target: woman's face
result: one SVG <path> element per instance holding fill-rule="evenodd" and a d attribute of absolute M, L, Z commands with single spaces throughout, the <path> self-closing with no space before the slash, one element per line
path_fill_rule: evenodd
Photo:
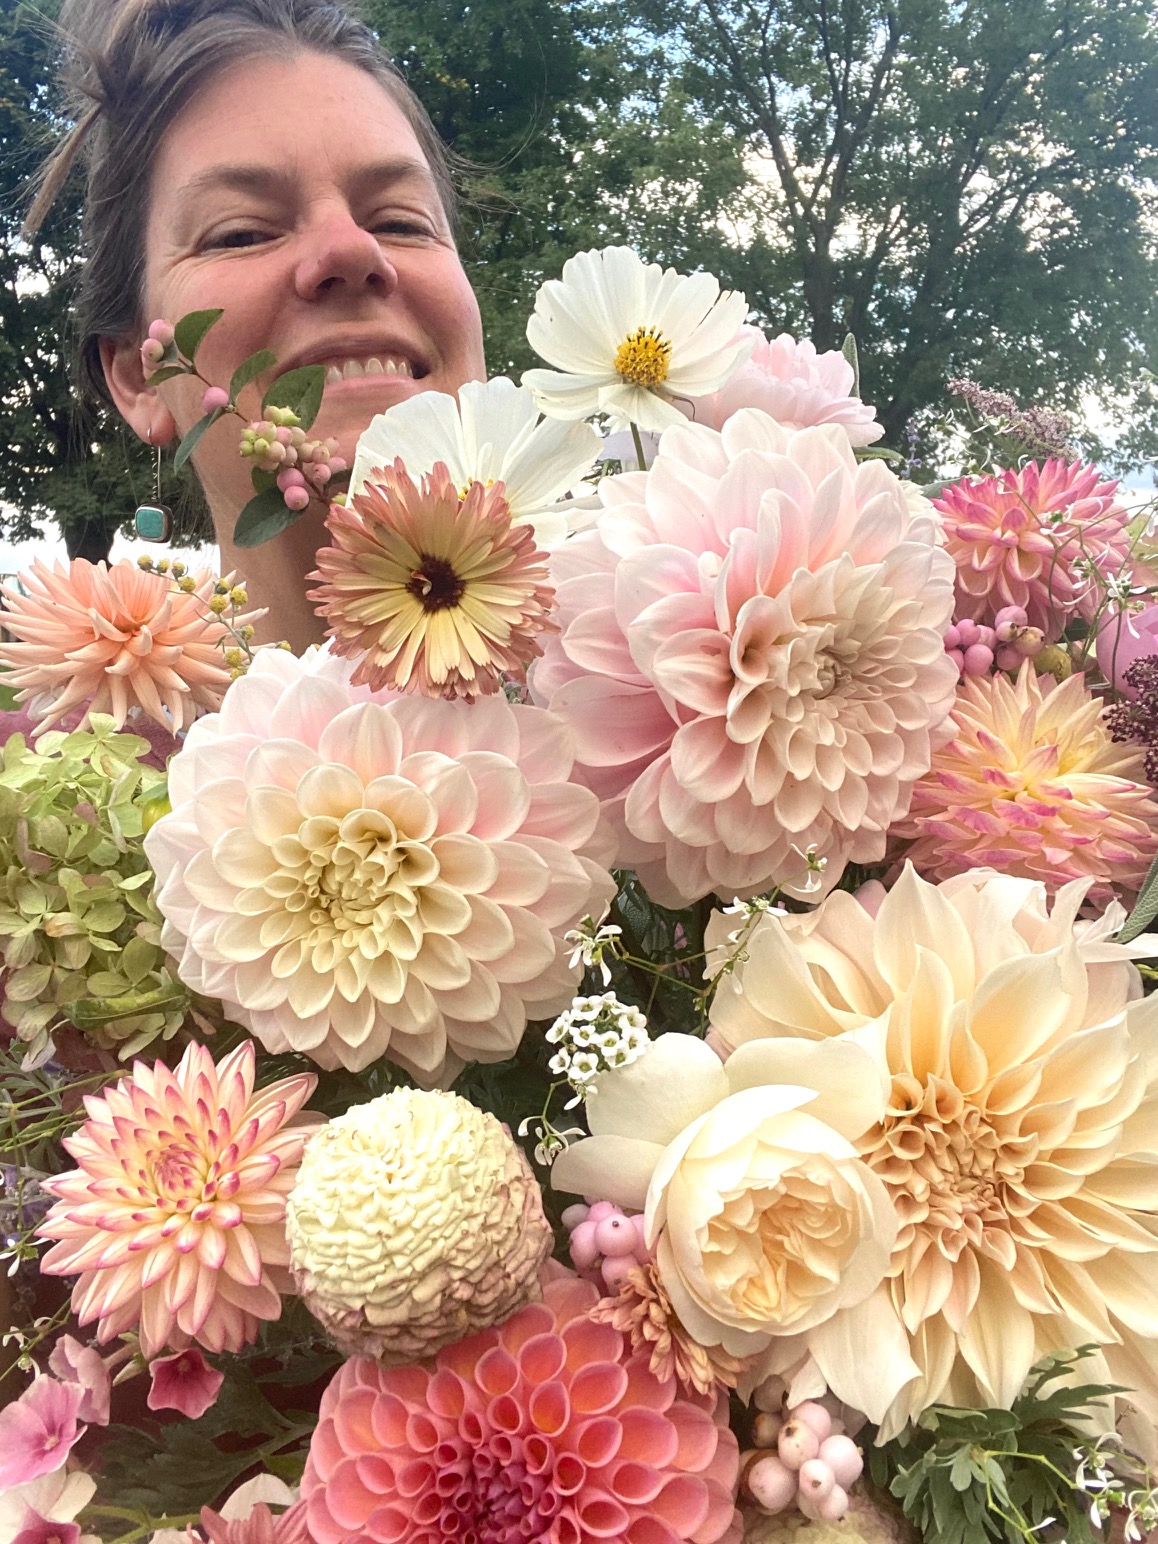
<path fill-rule="evenodd" d="M 146 249 L 144 316 L 175 321 L 190 311 L 219 307 L 225 312 L 197 352 L 197 367 L 212 385 L 226 385 L 239 362 L 259 349 L 273 349 L 279 365 L 241 397 L 242 413 L 258 417 L 261 390 L 276 373 L 314 363 L 327 367 L 325 399 L 310 436 L 335 439 L 349 463 L 358 436 L 375 414 L 424 389 L 448 392 L 485 375 L 479 310 L 454 246 L 433 178 L 413 130 L 392 97 L 365 71 L 330 56 L 303 54 L 288 59 L 252 58 L 216 76 L 175 119 L 161 142 L 152 173 Z M 202 383 L 180 378 L 151 389 L 141 376 L 134 339 L 107 344 L 104 364 L 120 408 L 139 434 L 158 443 L 185 432 L 201 415 Z M 221 535 L 252 491 L 247 464 L 238 456 L 240 421 L 228 416 L 205 437 L 194 458 Z"/>

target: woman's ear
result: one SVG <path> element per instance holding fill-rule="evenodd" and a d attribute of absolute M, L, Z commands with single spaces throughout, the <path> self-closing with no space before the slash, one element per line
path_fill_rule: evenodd
<path fill-rule="evenodd" d="M 167 444 L 177 432 L 176 421 L 154 387 L 147 383 L 143 372 L 139 342 L 102 337 L 99 344 L 100 356 L 109 391 L 120 414 L 143 441 L 155 446 Z"/>

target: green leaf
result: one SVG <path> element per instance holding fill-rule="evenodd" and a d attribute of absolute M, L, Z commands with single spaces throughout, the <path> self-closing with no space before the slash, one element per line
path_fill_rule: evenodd
<path fill-rule="evenodd" d="M 893 450 L 882 446 L 859 447 L 856 453 L 858 461 L 874 460 L 876 459 L 903 464 L 906 458 Z"/>
<path fill-rule="evenodd" d="M 964 1447 L 957 1452 L 952 1461 L 949 1475 L 950 1483 L 957 1492 L 967 1491 L 979 1476 L 970 1448 Z"/>
<path fill-rule="evenodd" d="M 148 375 L 148 385 L 156 386 L 175 377 L 189 374 L 188 369 L 183 365 L 166 365 Z"/>
<path fill-rule="evenodd" d="M 241 547 L 256 547 L 275 537 L 297 519 L 300 513 L 289 509 L 280 490 L 275 486 L 257 493 L 241 510 L 236 523 L 233 537 L 235 544 Z"/>
<path fill-rule="evenodd" d="M 207 309 L 188 313 L 177 322 L 174 329 L 176 346 L 182 355 L 191 361 L 195 359 L 196 352 L 207 333 L 223 315 L 223 309 Z M 156 380 L 156 376 L 149 379 Z"/>
<path fill-rule="evenodd" d="M 206 432 L 223 415 L 224 409 L 216 409 L 197 422 L 182 438 L 174 459 L 174 471 L 178 471 L 184 466 Z"/>
<path fill-rule="evenodd" d="M 312 425 L 320 408 L 325 385 L 325 366 L 315 365 L 291 370 L 280 376 L 273 382 L 265 394 L 262 404 L 263 413 L 269 406 L 290 407 L 299 419 L 304 430 L 308 430 Z"/>
<path fill-rule="evenodd" d="M 276 363 L 276 354 L 268 348 L 255 353 L 241 363 L 233 373 L 230 381 L 229 390 L 230 399 L 235 403 L 241 390 Z"/>
<path fill-rule="evenodd" d="M 1158 856 L 1151 865 L 1132 911 L 1114 940 L 1115 943 L 1124 944 L 1132 941 L 1145 931 L 1158 915 Z"/>
<path fill-rule="evenodd" d="M 855 336 L 849 331 L 843 342 L 841 352 L 853 371 L 853 383 L 850 395 L 854 397 L 860 397 L 860 373 L 858 351 Z"/>

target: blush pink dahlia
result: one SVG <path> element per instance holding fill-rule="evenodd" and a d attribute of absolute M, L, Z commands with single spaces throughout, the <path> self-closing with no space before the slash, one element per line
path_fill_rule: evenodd
<path fill-rule="evenodd" d="M 222 1001 L 272 1052 L 303 1051 L 324 1067 L 364 1068 L 384 1054 L 431 1084 L 454 1062 L 502 1060 L 516 1048 L 528 1019 L 550 1016 L 570 1003 L 578 976 L 563 935 L 615 893 L 609 873 L 594 860 L 600 813 L 595 795 L 569 782 L 574 754 L 564 723 L 536 708 L 511 706 L 501 696 L 471 705 L 411 698 L 376 699 L 350 682 L 351 665 L 315 650 L 303 661 L 281 651 L 265 651 L 230 691 L 220 714 L 199 721 L 169 768 L 172 809 L 145 838 L 165 925 L 163 937 L 188 985 Z"/>
<path fill-rule="evenodd" d="M 83 726 L 92 712 L 110 714 L 121 727 L 134 708 L 172 732 L 180 731 L 201 712 L 217 709 L 231 678 L 222 653 L 230 632 L 209 609 L 214 580 L 207 574 L 195 575 L 195 590 L 184 594 L 165 576 L 144 571 L 127 558 L 111 566 L 77 558 L 66 568 L 35 562 L 22 579 L 23 590 L 4 585 L 4 628 L 16 641 L 0 642 L 0 664 L 6 668 L 6 683 L 18 690 L 19 700 L 31 702 L 43 730 L 80 706 L 86 710 Z"/>
<path fill-rule="evenodd" d="M 785 428 L 796 430 L 823 424 L 839 424 L 853 447 L 867 446 L 883 436 L 884 426 L 876 421 L 874 410 L 854 394 L 855 377 L 851 364 L 838 349 L 819 353 L 810 341 L 798 341 L 786 332 L 771 340 L 754 327 L 743 327 L 740 334 L 753 340 L 752 353 L 716 394 L 698 399 L 690 404 L 692 420 L 718 430 L 736 412 L 744 408 L 760 408 Z"/>
<path fill-rule="evenodd" d="M 433 1364 L 386 1370 L 363 1358 L 345 1363 L 325 1393 L 302 1484 L 310 1531 L 317 1544 L 443 1544 L 447 1539 L 467 1544 L 595 1544 L 598 1539 L 635 1544 L 715 1544 L 740 1538 L 734 1499 L 738 1476 L 738 1447 L 727 1425 L 727 1398 L 679 1394 L 674 1378 L 658 1379 L 648 1370 L 646 1356 L 632 1356 L 626 1337 L 588 1317 L 599 1297 L 594 1285 L 567 1277 L 546 1286 L 543 1301 L 524 1308 L 497 1330 L 486 1331 L 441 1352 Z"/>
<path fill-rule="evenodd" d="M 1043 882 L 1051 893 L 1074 878 L 1091 881 L 1090 900 L 1102 907 L 1118 894 L 1137 892 L 1158 849 L 1158 802 L 1143 775 L 1143 751 L 1112 741 L 1100 700 L 1091 695 L 1079 674 L 1058 685 L 1049 677 L 1038 678 L 1028 661 L 1014 683 L 1001 675 L 962 682 L 952 716 L 955 737 L 935 754 L 929 773 L 917 783 L 909 816 L 895 827 L 894 836 L 916 839 L 905 855 L 922 875 L 939 880 L 980 867 Z"/>
<path fill-rule="evenodd" d="M 912 785 L 926 770 L 952 702 L 957 672 L 941 641 L 952 614 L 952 564 L 937 546 L 935 521 L 910 512 L 900 483 L 879 460 L 857 466 L 844 431 L 832 426 L 791 433 L 751 408 L 731 417 L 720 432 L 691 424 L 667 430 L 652 470 L 604 481 L 598 523 L 555 554 L 562 627 L 531 677 L 534 694 L 572 725 L 584 776 L 602 797 L 621 838 L 620 861 L 637 867 L 653 896 L 665 905 L 683 904 L 710 893 L 752 895 L 776 884 L 801 896 L 816 889 L 816 854 L 827 886 L 835 883 L 847 861 L 878 861 L 889 825 L 907 811 Z"/>
<path fill-rule="evenodd" d="M 103 1343 L 139 1324 L 142 1353 L 151 1358 L 168 1346 L 180 1351 L 195 1341 L 213 1351 L 236 1351 L 256 1338 L 260 1322 L 280 1316 L 280 1291 L 291 1291 L 284 1211 L 306 1140 L 319 1123 L 317 1116 L 294 1123 L 317 1080 L 303 1073 L 254 1091 L 255 1046 L 248 1040 L 216 1065 L 206 1047 L 191 1043 L 176 1069 L 136 1061 L 131 1074 L 100 1095 L 85 1098 L 88 1121 L 63 1144 L 79 1167 L 43 1183 L 58 1198 L 37 1232 L 57 1242 L 41 1262 L 42 1273 L 78 1276 L 71 1303 L 82 1325 L 99 1320 L 98 1340 Z"/>
<path fill-rule="evenodd" d="M 416 484 L 400 459 L 391 468 L 378 468 L 352 509 L 334 505 L 326 522 L 333 543 L 317 553 L 319 585 L 309 596 L 327 624 L 335 653 L 357 660 L 353 683 L 450 698 L 496 693 L 505 671 L 522 675 L 528 663 L 542 652 L 536 636 L 549 626 L 553 595 L 545 554 L 536 548 L 532 528 L 515 523 L 501 483 L 488 488 L 476 481 L 459 491 L 442 462 Z"/>
<path fill-rule="evenodd" d="M 1091 621 L 1099 607 L 1101 586 L 1096 579 L 1119 575 L 1129 564 L 1128 510 L 1116 498 L 1118 483 L 1102 481 L 1094 466 L 1052 459 L 983 479 L 965 478 L 949 487 L 934 504 L 942 514 L 946 543 L 957 569 L 957 615 L 992 625 L 997 612 L 1010 605 L 1025 609 L 1029 626 L 1042 629 L 1047 642 L 1056 640 L 1073 612 Z"/>

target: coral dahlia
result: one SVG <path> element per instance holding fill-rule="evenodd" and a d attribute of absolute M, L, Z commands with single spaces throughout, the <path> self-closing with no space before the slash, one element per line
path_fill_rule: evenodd
<path fill-rule="evenodd" d="M 762 409 L 785 428 L 795 430 L 822 424 L 837 424 L 845 431 L 852 446 L 861 448 L 881 438 L 885 428 L 876 421 L 874 410 L 854 394 L 854 367 L 838 349 L 819 353 L 809 340 L 798 341 L 786 332 L 771 340 L 755 328 L 745 327 L 741 333 L 754 339 L 751 356 L 715 394 L 691 402 L 690 415 L 694 421 L 719 430 L 732 414 L 747 407 Z"/>
<path fill-rule="evenodd" d="M 658 1380 L 617 1331 L 588 1317 L 599 1296 L 594 1285 L 568 1277 L 545 1286 L 543 1302 L 526 1306 L 498 1330 L 489 1330 L 440 1352 L 433 1364 L 387 1370 L 364 1358 L 346 1362 L 324 1394 L 302 1484 L 310 1531 L 317 1544 L 347 1544 L 352 1538 L 380 1544 L 441 1544 L 448 1539 L 497 1544 L 536 1539 L 556 1544 L 588 1544 L 614 1539 L 629 1544 L 730 1544 L 741 1535 L 734 1499 L 738 1476 L 738 1451 L 723 1396 L 680 1396 L 673 1378 Z"/>
<path fill-rule="evenodd" d="M 545 554 L 536 549 L 531 527 L 513 524 L 502 483 L 487 488 L 475 480 L 464 490 L 456 489 L 443 462 L 416 485 L 399 458 L 391 468 L 380 468 L 350 508 L 333 505 L 326 521 L 333 543 L 317 553 L 319 586 L 309 593 L 338 654 L 358 660 L 353 683 L 452 698 L 499 691 L 504 671 L 520 674 L 542 651 L 536 636 L 549 626 L 553 595 Z"/>
<path fill-rule="evenodd" d="M 938 880 L 981 866 L 1043 882 L 1051 892 L 1072 878 L 1090 881 L 1089 902 L 1102 906 L 1119 894 L 1137 892 L 1158 849 L 1158 802 L 1143 775 L 1143 751 L 1113 741 L 1101 701 L 1091 695 L 1078 674 L 1057 685 L 1050 677 L 1037 677 L 1028 661 L 1014 683 L 1000 675 L 963 681 L 952 716 L 955 737 L 935 754 L 930 771 L 916 784 L 909 816 L 894 828 L 893 836 L 915 839 L 906 855 L 918 872 Z"/>
<path fill-rule="evenodd" d="M 172 812 L 152 826 L 144 845 L 157 878 L 164 945 L 179 957 L 182 980 L 220 1001 L 272 1051 L 303 1051 L 323 1066 L 359 1070 L 385 1054 L 429 1083 L 468 1060 L 499 1060 L 514 1052 L 529 1018 L 549 1017 L 570 1003 L 580 969 L 569 967 L 565 933 L 614 894 L 612 877 L 595 857 L 608 855 L 595 795 L 569 782 L 574 756 L 565 724 L 543 711 L 492 698 L 471 706 L 413 698 L 378 700 L 350 682 L 351 665 L 315 650 L 303 660 L 271 649 L 230 689 L 220 714 L 200 720 L 169 767 Z"/>
<path fill-rule="evenodd" d="M 21 576 L 22 589 L 4 585 L 4 627 L 17 641 L 0 642 L 0 664 L 7 668 L 6 683 L 17 689 L 19 701 L 30 703 L 43 730 L 77 708 L 85 708 L 84 727 L 91 713 L 111 714 L 119 728 L 135 709 L 175 734 L 201 713 L 218 708 L 231 679 L 222 651 L 231 634 L 208 606 L 215 580 L 205 572 L 195 576 L 195 589 L 185 594 L 163 575 L 145 572 L 128 558 L 110 566 L 77 558 L 66 567 L 34 561 L 29 572 Z M 245 623 L 265 613 L 257 611 L 237 619 Z"/>
<path fill-rule="evenodd" d="M 1069 616 L 1075 613 L 1091 621 L 1101 604 L 1099 579 L 1119 575 L 1130 563 L 1129 510 L 1115 497 L 1119 483 L 1102 481 L 1093 465 L 1052 459 L 990 477 L 962 479 L 945 490 L 935 504 L 942 514 L 947 547 L 957 567 L 957 615 L 992 625 L 999 610 L 1011 605 L 1025 609 L 1029 626 L 1041 628 L 1048 643 L 1060 637 Z"/>
<path fill-rule="evenodd" d="M 41 1262 L 42 1273 L 78 1276 L 71 1302 L 81 1324 L 98 1321 L 98 1340 L 103 1343 L 139 1324 L 142 1354 L 151 1359 L 167 1346 L 180 1351 L 195 1341 L 212 1351 L 236 1351 L 256 1338 L 260 1322 L 280 1316 L 280 1292 L 290 1290 L 284 1209 L 305 1142 L 321 1118 L 295 1119 L 317 1083 L 313 1074 L 299 1074 L 254 1091 L 254 1044 L 248 1040 L 216 1065 L 204 1045 L 190 1044 L 176 1069 L 136 1061 L 131 1074 L 98 1096 L 86 1097 L 87 1122 L 63 1143 L 79 1168 L 44 1181 L 44 1188 L 58 1198 L 37 1232 L 57 1241 Z"/>
<path fill-rule="evenodd" d="M 656 900 L 678 906 L 707 894 L 754 895 L 774 884 L 804 896 L 816 885 L 805 856 L 812 849 L 831 887 L 847 862 L 879 861 L 889 825 L 907 811 L 912 785 L 927 770 L 952 702 L 957 672 L 942 643 L 952 608 L 952 564 L 937 544 L 936 520 L 911 513 L 899 480 L 878 460 L 857 466 L 846 433 L 835 425 L 790 433 L 758 409 L 745 409 L 730 417 L 721 431 L 686 424 L 666 431 L 652 470 L 603 481 L 598 522 L 555 554 L 562 629 L 532 673 L 532 692 L 572 725 L 584 776 L 602 797 L 621 838 L 620 861 L 636 867 Z"/>
<path fill-rule="evenodd" d="M 712 1006 L 712 1025 L 723 1048 L 848 1038 L 872 1053 L 891 1086 L 885 1114 L 855 1145 L 890 1194 L 901 1221 L 886 1279 L 871 1297 L 803 1336 L 774 1342 L 762 1372 L 784 1372 L 809 1352 L 835 1396 L 868 1414 L 889 1438 L 931 1404 L 1010 1407 L 1034 1362 L 1054 1350 L 1099 1344 L 1110 1374 L 1153 1416 L 1158 1409 L 1158 1312 L 1153 1291 L 1158 1258 L 1158 1056 L 1158 996 L 1145 997 L 1130 955 L 1151 956 L 1158 942 L 1152 936 L 1126 948 L 1109 942 L 1125 915 L 1116 904 L 1097 922 L 1075 923 L 1087 884 L 1065 885 L 1051 907 L 1043 884 L 978 869 L 933 886 L 907 866 L 874 917 L 852 896 L 838 891 L 807 916 L 761 917 L 734 972 L 722 978 Z M 707 942 L 725 946 L 732 918 L 716 915 Z"/>

